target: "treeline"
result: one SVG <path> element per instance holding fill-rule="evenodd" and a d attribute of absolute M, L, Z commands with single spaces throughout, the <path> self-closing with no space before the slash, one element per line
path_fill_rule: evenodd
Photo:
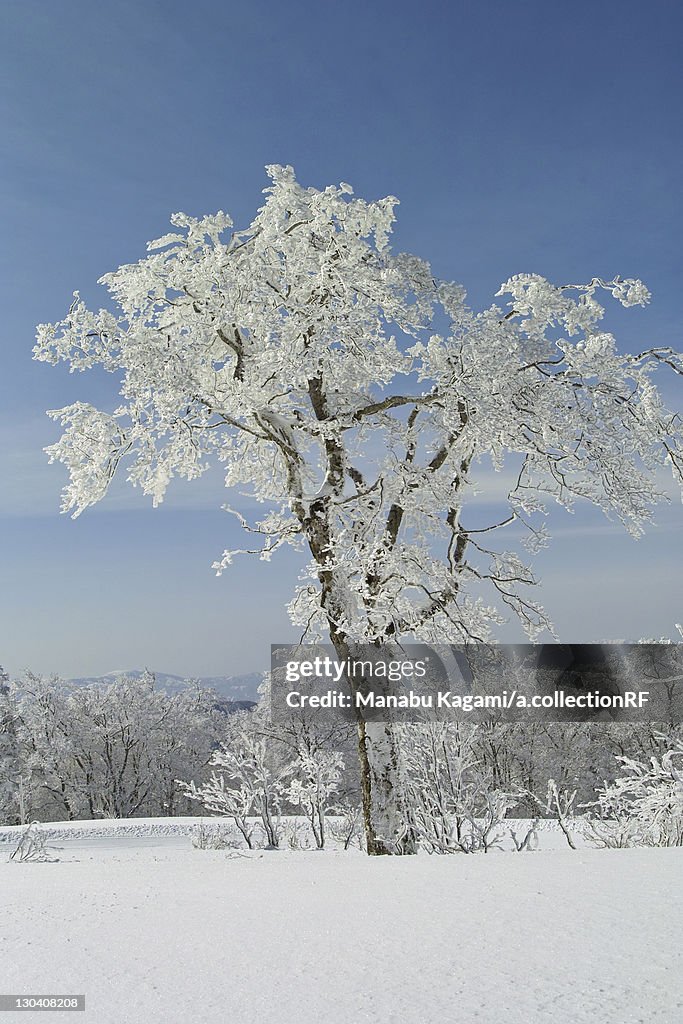
<path fill-rule="evenodd" d="M 347 769 L 351 739 L 349 729 L 312 730 L 304 720 L 296 730 L 271 728 L 265 706 L 232 712 L 231 706 L 213 692 L 188 682 L 187 689 L 173 695 L 157 687 L 152 672 L 135 679 L 124 677 L 111 684 L 70 685 L 55 677 L 47 678 L 28 673 L 15 683 L 0 673 L 0 825 L 20 824 L 34 820 L 44 821 L 188 815 L 199 813 L 191 788 L 212 783 L 220 760 L 223 791 L 232 794 L 244 817 L 262 814 L 267 825 L 284 811 L 308 814 L 309 794 L 314 798 L 316 827 L 324 831 L 324 814 L 341 801 L 357 802 L 357 785 L 353 772 Z"/>
<path fill-rule="evenodd" d="M 181 795 L 178 780 L 202 777 L 220 738 L 222 717 L 211 694 L 193 686 L 175 696 L 156 688 L 153 675 L 147 673 L 138 679 L 124 678 L 110 685 L 74 686 L 28 673 L 16 684 L 5 678 L 0 687 L 0 822 L 19 823 L 29 820 L 66 820 L 186 814 L 188 803 Z"/>
<path fill-rule="evenodd" d="M 110 685 L 74 686 L 28 673 L 16 683 L 0 676 L 0 824 L 63 820 L 185 815 L 209 812 L 229 819 L 245 845 L 280 845 L 282 815 L 296 814 L 308 823 L 310 837 L 317 847 L 325 846 L 331 815 L 345 845 L 362 833 L 354 727 L 300 715 L 272 724 L 266 698 L 252 710 L 229 714 L 214 693 L 192 685 L 174 695 L 157 688 L 152 674 L 122 679 Z M 623 795 L 624 764 L 653 765 L 669 765 L 674 807 L 682 730 L 679 725 L 535 722 L 503 724 L 493 717 L 478 725 L 436 722 L 400 726 L 404 765 L 401 783 L 411 823 L 421 844 L 435 853 L 487 849 L 503 819 L 560 819 L 579 814 L 615 815 L 605 795 L 615 785 Z M 657 814 L 665 813 L 667 805 L 659 803 Z"/>

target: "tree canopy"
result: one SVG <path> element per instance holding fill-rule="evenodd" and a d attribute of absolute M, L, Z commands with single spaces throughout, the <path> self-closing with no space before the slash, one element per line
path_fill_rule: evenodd
<path fill-rule="evenodd" d="M 647 303 L 650 295 L 641 281 L 591 278 L 586 284 L 554 285 L 536 274 L 517 274 L 499 288 L 503 303 L 475 313 L 467 306 L 462 286 L 435 279 L 427 261 L 389 249 L 396 198 L 365 202 L 346 184 L 319 190 L 300 186 L 291 167 L 270 166 L 266 200 L 249 227 L 238 231 L 224 212 L 198 219 L 180 213 L 171 217 L 174 231 L 148 244 L 149 256 L 103 276 L 113 308 L 90 312 L 77 294 L 64 321 L 38 327 L 36 359 L 68 362 L 74 371 L 101 365 L 121 379 L 121 404 L 109 413 L 82 401 L 50 413 L 66 427 L 62 439 L 47 450 L 71 472 L 62 507 L 76 515 L 103 497 L 120 463 L 128 460 L 128 479 L 159 504 L 172 477 L 197 478 L 214 459 L 224 463 L 226 486 L 251 493 L 268 508 L 256 521 L 234 512 L 255 543 L 246 549 L 267 560 L 283 543 L 307 548 L 312 561 L 290 605 L 291 616 L 313 639 L 331 630 L 346 639 L 385 640 L 408 634 L 425 641 L 488 639 L 503 605 L 513 609 L 532 638 L 549 622 L 528 593 L 535 575 L 519 554 L 492 542 L 508 525 L 522 525 L 531 553 L 547 542 L 542 517 L 553 500 L 570 509 L 579 498 L 593 503 L 638 536 L 663 493 L 656 474 L 665 465 L 681 483 L 683 463 L 679 417 L 666 409 L 652 377 L 661 366 L 683 373 L 681 355 L 666 347 L 624 355 L 602 323 L 601 292 L 628 306 Z M 487 524 L 467 514 L 479 460 L 487 455 L 499 469 L 511 453 L 520 472 L 507 497 L 507 514 Z M 215 567 L 220 573 L 237 552 L 226 551 Z"/>

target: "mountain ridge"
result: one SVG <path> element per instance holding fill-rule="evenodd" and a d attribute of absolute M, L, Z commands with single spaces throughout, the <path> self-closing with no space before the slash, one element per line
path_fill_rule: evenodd
<path fill-rule="evenodd" d="M 189 683 L 196 682 L 203 688 L 213 690 L 222 698 L 229 701 L 259 701 L 258 689 L 263 679 L 263 672 L 255 672 L 231 676 L 184 676 L 147 669 L 114 670 L 99 676 L 79 677 L 70 678 L 64 681 L 75 686 L 102 685 L 110 685 L 122 678 L 139 679 L 147 671 L 154 675 L 157 687 L 171 694 L 175 694 L 186 688 Z"/>

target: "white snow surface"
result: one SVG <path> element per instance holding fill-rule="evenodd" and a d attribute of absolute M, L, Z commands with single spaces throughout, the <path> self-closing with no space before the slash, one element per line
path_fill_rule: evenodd
<path fill-rule="evenodd" d="M 557 1024 L 677 1024 L 683 1021 L 683 849 L 598 850 L 561 848 L 540 852 L 371 859 L 358 852 L 194 850 L 183 825 L 146 821 L 51 824 L 54 863 L 8 863 L 9 843 L 0 845 L 0 991 L 13 994 L 86 993 L 86 1010 L 76 1020 L 93 1024 L 321 1024 Z M 22 1013 L 23 1022 L 46 1022 L 55 1016 L 48 1011 Z M 5 841 L 22 830 L 2 829 Z"/>

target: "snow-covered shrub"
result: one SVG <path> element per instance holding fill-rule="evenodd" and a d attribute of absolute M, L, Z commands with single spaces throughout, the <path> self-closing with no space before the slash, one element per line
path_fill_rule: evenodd
<path fill-rule="evenodd" d="M 232 818 L 249 848 L 253 848 L 255 829 L 251 816 L 257 816 L 264 831 L 266 846 L 274 849 L 279 848 L 282 806 L 292 772 L 291 763 L 280 764 L 274 756 L 268 738 L 258 734 L 255 726 L 257 720 L 252 718 L 249 712 L 242 712 L 233 716 L 230 725 L 230 736 L 212 756 L 211 763 L 213 770 L 208 781 L 197 787 L 194 781 L 189 784 L 179 781 L 180 788 L 189 799 L 198 801 L 213 814 Z"/>
<path fill-rule="evenodd" d="M 565 837 L 570 848 L 576 851 L 576 846 L 573 837 L 573 830 L 582 827 L 582 821 L 576 819 L 575 807 L 577 791 L 559 787 L 553 778 L 548 780 L 545 800 L 541 800 L 532 793 L 530 795 L 541 809 L 544 818 L 556 821 Z"/>
<path fill-rule="evenodd" d="M 503 823 L 509 810 L 520 800 L 520 794 L 495 787 L 490 774 L 483 771 L 474 751 L 475 728 L 457 723 L 431 722 L 406 728 L 403 734 L 405 763 L 407 771 L 406 783 L 412 815 L 412 826 L 419 843 L 431 853 L 486 852 L 498 844 L 503 834 Z"/>
<path fill-rule="evenodd" d="M 235 840 L 229 831 L 219 825 L 206 823 L 202 821 L 191 830 L 191 840 L 194 848 L 205 850 L 209 849 L 214 850 L 223 850 L 235 847 Z"/>
<path fill-rule="evenodd" d="M 283 827 L 283 834 L 288 846 L 292 850 L 307 850 L 311 849 L 311 831 L 308 824 L 294 817 L 285 821 Z"/>
<path fill-rule="evenodd" d="M 9 860 L 21 863 L 30 861 L 37 862 L 44 862 L 54 860 L 50 855 L 50 849 L 47 843 L 47 837 L 39 822 L 33 821 L 24 831 L 19 842 L 10 855 Z"/>
<path fill-rule="evenodd" d="M 637 846 L 653 846 L 662 847 L 683 846 L 683 740 L 674 740 L 672 747 L 659 757 L 651 757 L 648 763 L 628 757 L 618 757 L 625 773 L 598 790 L 598 799 L 594 805 L 598 812 L 597 816 L 588 822 L 586 836 L 598 846 L 617 848 Z"/>
<path fill-rule="evenodd" d="M 252 788 L 235 776 L 226 778 L 225 774 L 213 772 L 209 780 L 198 787 L 194 781 L 189 783 L 179 782 L 188 799 L 199 801 L 210 813 L 224 817 L 231 818 L 250 850 L 255 845 L 253 840 L 256 824 L 249 816 L 253 813 L 254 797 Z"/>
<path fill-rule="evenodd" d="M 324 849 L 326 836 L 326 817 L 333 809 L 336 795 L 344 766 L 344 761 L 341 753 L 335 751 L 319 750 L 312 752 L 300 750 L 295 763 L 296 775 L 292 778 L 286 792 L 288 801 L 296 808 L 300 808 L 305 816 L 313 834 L 316 848 Z"/>
<path fill-rule="evenodd" d="M 538 848 L 538 832 L 543 829 L 544 824 L 541 818 L 537 817 L 530 821 L 526 820 L 521 821 L 522 828 L 512 826 L 508 824 L 508 833 L 517 852 L 535 852 Z"/>
<path fill-rule="evenodd" d="M 364 839 L 363 816 L 361 803 L 345 800 L 335 808 L 335 816 L 330 819 L 330 831 L 336 843 L 342 846 L 344 850 L 348 850 L 352 847 L 357 845 L 359 849 L 363 849 Z"/>

